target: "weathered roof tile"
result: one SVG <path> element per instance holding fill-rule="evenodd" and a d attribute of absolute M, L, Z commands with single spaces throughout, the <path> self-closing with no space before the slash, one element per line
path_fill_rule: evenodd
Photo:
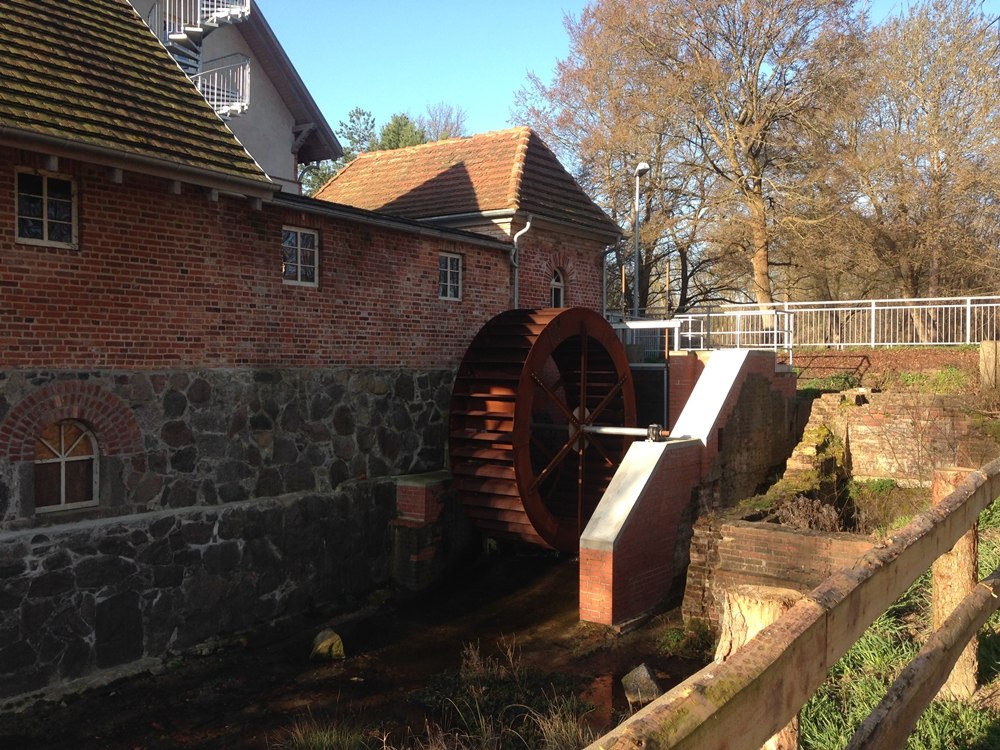
<path fill-rule="evenodd" d="M 580 228 L 611 236 L 621 231 L 586 194 L 536 133 L 526 126 L 436 142 L 401 149 L 363 153 L 318 191 L 315 197 L 334 202 L 412 219 L 437 219 L 495 211 L 520 211 L 571 223 Z"/>
<path fill-rule="evenodd" d="M 126 0 L 0 0 L 0 126 L 11 131 L 63 140 L 76 144 L 171 164 L 178 164 L 226 177 L 268 184 L 266 175 L 202 97 Z"/>

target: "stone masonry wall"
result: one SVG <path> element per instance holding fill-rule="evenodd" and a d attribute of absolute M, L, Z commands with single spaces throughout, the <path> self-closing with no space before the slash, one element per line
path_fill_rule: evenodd
<path fill-rule="evenodd" d="M 132 668 L 208 639 L 302 613 L 314 606 L 352 608 L 374 588 L 390 583 L 394 562 L 392 519 L 398 516 L 396 483 L 401 476 L 444 470 L 446 422 L 453 373 L 399 369 L 261 370 L 234 369 L 148 372 L 0 372 L 0 701 L 69 681 Z M 39 426 L 65 417 L 82 421 L 93 431 L 101 452 L 99 506 L 55 513 L 36 513 L 33 506 L 33 449 Z M 435 567 L 444 564 L 459 546 L 433 550 Z M 450 505 L 442 515 L 451 529 L 456 522 Z M 454 495 L 445 493 L 441 501 L 455 505 Z"/>
<path fill-rule="evenodd" d="M 101 680 L 141 669 L 162 658 L 213 638 L 263 626 L 282 617 L 300 615 L 315 606 L 353 608 L 375 587 L 387 584 L 391 562 L 388 528 L 395 511 L 395 491 L 391 479 L 344 482 L 330 496 L 310 493 L 203 508 L 187 508 L 0 533 L 0 703 L 42 691 L 72 689 L 74 680 Z"/>
<path fill-rule="evenodd" d="M 929 486 L 934 468 L 942 466 L 982 466 L 998 456 L 996 442 L 975 430 L 975 420 L 960 397 L 906 393 L 865 393 L 825 394 L 813 403 L 810 421 L 826 424 L 846 445 L 852 476 L 859 479 L 891 478 L 901 485 Z"/>
<path fill-rule="evenodd" d="M 102 454 L 99 508 L 58 515 L 57 521 L 199 505 L 212 505 L 299 492 L 328 493 L 344 482 L 444 469 L 446 427 L 452 371 L 418 371 L 402 369 L 257 370 L 231 369 L 147 372 L 0 372 L 0 528 L 48 523 L 54 517 L 34 514 L 32 459 L 40 422 L 76 418 L 93 430 Z M 139 433 L 135 444 L 116 451 L 106 449 L 120 442 L 117 431 L 130 422 Z M 123 416 L 116 421 L 103 417 L 118 410 Z"/>

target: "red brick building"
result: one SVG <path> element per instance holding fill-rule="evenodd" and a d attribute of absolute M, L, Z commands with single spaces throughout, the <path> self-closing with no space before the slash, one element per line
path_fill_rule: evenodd
<path fill-rule="evenodd" d="M 126 0 L 0 0 L 0 41 L 7 52 L 0 108 L 0 275 L 0 703 L 84 678 L 137 669 L 196 643 L 318 606 L 350 608 L 391 579 L 397 480 L 444 469 L 448 405 L 455 366 L 481 323 L 515 303 L 541 306 L 552 301 L 600 308 L 601 254 L 618 232 L 532 132 L 522 129 L 449 142 L 444 148 L 476 147 L 476 159 L 454 155 L 453 172 L 466 171 L 465 190 L 433 197 L 424 216 L 311 199 L 279 190 L 171 60 Z M 487 176 L 503 173 L 511 196 L 503 208 L 461 201 L 487 192 Z M 436 520 L 460 549 L 464 525 L 456 507 Z M 518 239 L 516 286 L 513 236 L 531 222 Z"/>

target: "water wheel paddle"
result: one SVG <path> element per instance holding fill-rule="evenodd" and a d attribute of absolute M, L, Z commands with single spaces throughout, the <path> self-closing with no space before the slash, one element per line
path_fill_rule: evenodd
<path fill-rule="evenodd" d="M 584 308 L 556 308 L 537 310 L 510 310 L 486 323 L 470 344 L 457 374 L 451 402 L 449 447 L 454 484 L 469 515 L 486 535 L 501 539 L 523 541 L 564 551 L 578 550 L 579 537 L 633 438 L 586 431 L 588 427 L 633 427 L 635 423 L 634 385 L 626 354 L 614 330 L 597 312 Z"/>

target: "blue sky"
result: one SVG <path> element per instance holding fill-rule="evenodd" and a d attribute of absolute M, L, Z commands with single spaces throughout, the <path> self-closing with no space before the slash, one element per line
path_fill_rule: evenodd
<path fill-rule="evenodd" d="M 525 84 L 529 70 L 548 82 L 557 62 L 568 54 L 568 39 L 562 23 L 564 10 L 578 16 L 587 0 L 425 0 L 421 3 L 395 0 L 255 0 L 334 131 L 355 105 L 371 111 L 379 128 L 397 111 L 422 116 L 430 104 L 444 102 L 467 112 L 466 129 L 472 133 L 508 128 L 515 92 Z"/>
<path fill-rule="evenodd" d="M 373 113 L 379 128 L 397 111 L 415 116 L 425 114 L 428 105 L 442 102 L 465 110 L 467 131 L 473 134 L 510 127 L 510 111 L 517 90 L 525 85 L 530 70 L 549 83 L 557 61 L 566 57 L 570 47 L 563 23 L 564 13 L 578 17 L 588 0 L 423 0 L 255 0 L 334 131 L 356 105 Z M 873 0 L 873 17 L 877 18 L 909 6 L 909 0 Z M 986 8 L 999 4 L 1000 0 L 987 0 Z"/>

